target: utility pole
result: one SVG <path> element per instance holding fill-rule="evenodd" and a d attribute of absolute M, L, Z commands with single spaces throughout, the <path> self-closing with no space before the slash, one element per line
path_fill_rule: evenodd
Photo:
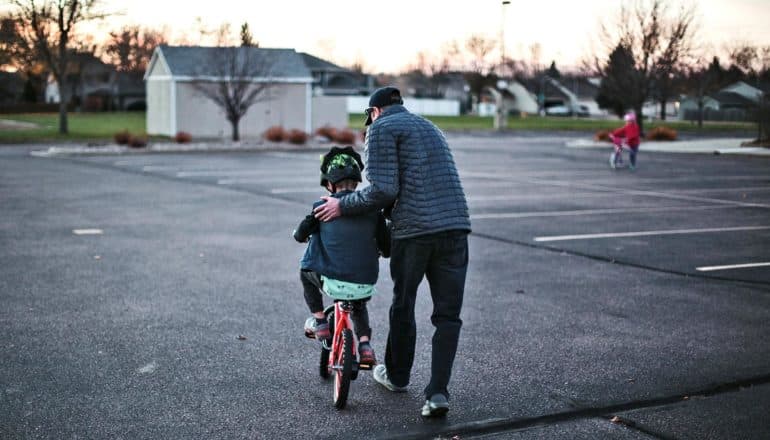
<path fill-rule="evenodd" d="M 503 71 L 505 64 L 505 33 L 504 33 L 506 17 L 506 6 L 510 4 L 510 0 L 503 0 L 502 3 L 501 24 L 500 35 L 500 72 L 499 76 L 503 76 Z"/>

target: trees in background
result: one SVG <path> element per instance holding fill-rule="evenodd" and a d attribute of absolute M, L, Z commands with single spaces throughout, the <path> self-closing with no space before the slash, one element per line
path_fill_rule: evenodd
<path fill-rule="evenodd" d="M 103 49 L 104 54 L 115 67 L 118 71 L 134 73 L 141 73 L 145 71 L 156 47 L 167 42 L 164 31 L 145 28 L 135 25 L 131 25 L 109 33 L 109 38 Z"/>
<path fill-rule="evenodd" d="M 635 108 L 647 98 L 642 94 L 645 87 L 643 74 L 636 68 L 636 60 L 632 48 L 620 42 L 610 54 L 606 65 L 602 66 L 602 80 L 596 100 L 600 108 L 606 109 L 620 117 L 629 109 Z"/>
<path fill-rule="evenodd" d="M 259 42 L 255 41 L 249 27 L 248 23 L 244 22 L 241 26 L 240 33 L 241 46 L 248 47 L 259 47 Z"/>
<path fill-rule="evenodd" d="M 496 80 L 496 75 L 494 75 L 494 63 L 488 59 L 497 45 L 495 41 L 480 35 L 472 35 L 465 43 L 465 48 L 469 57 L 468 68 L 465 74 L 465 79 L 469 86 L 475 102 L 479 101 L 484 87 L 489 86 L 494 84 Z"/>
<path fill-rule="evenodd" d="M 693 43 L 695 32 L 694 20 L 695 12 L 694 7 L 680 6 L 676 12 L 671 12 L 663 0 L 639 0 L 632 9 L 622 6 L 617 20 L 609 27 L 602 25 L 603 40 L 610 53 L 608 60 L 594 59 L 595 71 L 605 80 L 610 79 L 609 84 L 603 88 L 603 98 L 624 101 L 641 117 L 643 103 L 653 96 L 653 90 L 661 106 L 661 117 L 665 119 L 665 106 L 675 92 L 673 82 L 678 71 L 682 69 L 694 51 Z M 611 76 L 626 75 L 632 79 L 626 82 Z M 614 85 L 631 86 L 635 89 L 614 88 Z M 639 118 L 641 130 L 644 118 Z M 625 73 L 617 71 L 621 68 L 627 69 Z"/>
<path fill-rule="evenodd" d="M 77 32 L 77 26 L 86 21 L 103 18 L 105 15 L 96 11 L 99 0 L 26 0 L 11 0 L 12 9 L 11 18 L 17 21 L 18 28 L 25 50 L 29 50 L 30 56 L 42 62 L 57 82 L 60 91 L 59 114 L 59 133 L 68 134 L 67 106 L 69 98 L 68 93 L 69 82 L 67 76 L 73 54 L 84 40 Z"/>

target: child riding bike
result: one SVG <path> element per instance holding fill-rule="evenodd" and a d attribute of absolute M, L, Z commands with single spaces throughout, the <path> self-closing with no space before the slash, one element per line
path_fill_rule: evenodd
<path fill-rule="evenodd" d="M 619 164 L 622 164 L 622 152 L 624 147 L 629 150 L 629 158 L 630 162 L 629 169 L 634 170 L 636 166 L 636 157 L 640 143 L 640 138 L 639 127 L 636 122 L 636 116 L 634 112 L 629 112 L 624 117 L 625 125 L 611 132 L 609 136 L 614 145 L 614 150 L 610 158 L 610 165 L 613 169 L 617 168 Z"/>
<path fill-rule="evenodd" d="M 359 343 L 359 364 L 370 366 L 376 365 L 376 357 L 370 343 L 371 331 L 366 303 L 374 292 L 374 286 L 378 276 L 380 252 L 385 257 L 389 256 L 390 238 L 383 214 L 377 213 L 341 217 L 330 222 L 320 222 L 313 214 L 313 208 L 310 213 L 304 218 L 292 235 L 297 242 L 309 242 L 301 263 L 300 277 L 304 291 L 304 298 L 312 315 L 305 323 L 305 335 L 313 336 L 328 348 L 331 336 L 329 323 L 324 313 L 322 293 L 331 286 L 349 288 L 359 293 L 353 303 L 351 317 Z M 340 197 L 354 191 L 361 180 L 361 175 L 364 165 L 359 154 L 349 146 L 344 148 L 334 147 L 322 157 L 321 172 L 321 186 L 325 187 L 333 197 Z M 313 204 L 314 208 L 325 201 L 318 201 Z"/>

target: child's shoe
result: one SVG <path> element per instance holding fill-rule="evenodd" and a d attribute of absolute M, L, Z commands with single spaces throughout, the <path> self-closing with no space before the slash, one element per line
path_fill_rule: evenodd
<path fill-rule="evenodd" d="M 376 357 L 374 351 L 369 342 L 359 343 L 359 367 L 362 369 L 371 369 L 376 363 Z"/>
<path fill-rule="evenodd" d="M 304 327 L 305 336 L 312 339 L 316 339 L 322 343 L 331 339 L 330 327 L 328 321 L 325 319 L 319 320 L 312 316 L 306 320 Z"/>

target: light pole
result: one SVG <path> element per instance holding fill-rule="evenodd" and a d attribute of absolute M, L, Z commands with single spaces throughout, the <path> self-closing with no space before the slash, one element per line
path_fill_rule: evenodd
<path fill-rule="evenodd" d="M 501 55 L 500 64 L 500 76 L 504 75 L 503 74 L 503 70 L 505 65 L 505 42 L 504 33 L 506 13 L 506 6 L 510 4 L 510 0 L 503 0 L 501 4 L 502 11 L 501 16 L 500 44 L 500 57 Z"/>

